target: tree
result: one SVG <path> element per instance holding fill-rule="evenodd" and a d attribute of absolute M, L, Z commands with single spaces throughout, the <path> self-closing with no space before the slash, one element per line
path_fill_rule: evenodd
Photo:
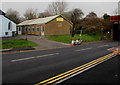
<path fill-rule="evenodd" d="M 91 12 L 85 17 L 88 18 L 97 18 L 97 14 L 93 12 Z"/>
<path fill-rule="evenodd" d="M 71 14 L 72 20 L 70 20 L 74 23 L 76 23 L 78 19 L 79 20 L 84 14 L 81 9 L 77 8 L 76 8 L 72 10 Z"/>
<path fill-rule="evenodd" d="M 30 8 L 26 10 L 24 14 L 24 16 L 26 20 L 35 19 L 37 18 L 37 9 L 33 10 L 34 9 Z"/>
<path fill-rule="evenodd" d="M 103 16 L 104 20 L 110 20 L 110 14 L 109 16 L 106 12 Z"/>
<path fill-rule="evenodd" d="M 68 12 L 64 12 L 63 15 L 64 16 L 73 23 L 73 28 L 71 29 L 71 33 L 74 31 L 72 30 L 76 30 L 80 28 L 79 22 L 82 17 L 84 14 L 81 9 L 77 8 L 74 9 Z M 75 28 L 76 29 L 74 29 L 74 28 Z"/>
<path fill-rule="evenodd" d="M 104 30 L 107 30 L 112 28 L 112 22 L 110 22 L 110 14 L 109 16 L 106 12 L 103 16 L 104 19 L 102 23 L 104 27 Z"/>
<path fill-rule="evenodd" d="M 54 2 L 49 3 L 47 11 L 49 14 L 53 15 L 64 14 L 62 13 L 66 10 L 67 4 L 67 3 L 60 0 L 57 0 Z"/>
<path fill-rule="evenodd" d="M 52 16 L 47 12 L 43 12 L 38 14 L 38 18 L 42 18 Z"/>
<path fill-rule="evenodd" d="M 21 22 L 20 21 L 19 12 L 10 8 L 10 9 L 7 10 L 6 15 L 6 16 L 17 24 Z"/>

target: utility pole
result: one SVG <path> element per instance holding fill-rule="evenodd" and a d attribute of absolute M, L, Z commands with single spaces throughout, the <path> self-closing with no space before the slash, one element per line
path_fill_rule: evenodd
<path fill-rule="evenodd" d="M 103 37 L 103 28 L 101 28 L 101 41 Z"/>
<path fill-rule="evenodd" d="M 27 40 L 27 27 L 25 25 L 25 29 L 26 39 L 24 40 Z"/>

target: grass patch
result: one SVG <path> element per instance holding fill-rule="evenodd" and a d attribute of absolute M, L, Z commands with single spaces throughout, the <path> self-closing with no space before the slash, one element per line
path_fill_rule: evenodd
<path fill-rule="evenodd" d="M 0 39 L 0 49 L 2 49 L 2 41 Z"/>
<path fill-rule="evenodd" d="M 65 43 L 71 43 L 72 38 L 71 35 L 51 35 L 46 37 L 49 38 L 47 39 L 54 41 Z M 79 38 L 81 38 L 83 41 L 83 42 L 87 42 L 100 41 L 100 36 L 98 35 L 92 36 L 94 35 L 83 35 L 80 37 L 80 35 L 75 35 L 74 38 L 75 40 Z"/>
<path fill-rule="evenodd" d="M 29 47 L 37 46 L 37 44 L 27 40 L 8 40 L 6 41 L 2 41 L 2 49 L 14 48 L 18 48 Z"/>

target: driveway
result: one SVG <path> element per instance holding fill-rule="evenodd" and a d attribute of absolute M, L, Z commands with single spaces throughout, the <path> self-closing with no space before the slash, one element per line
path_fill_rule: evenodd
<path fill-rule="evenodd" d="M 41 38 L 40 36 L 28 35 L 27 34 L 27 39 L 30 41 L 37 43 L 39 46 L 35 47 L 37 51 L 38 50 L 50 49 L 61 48 L 66 47 L 70 47 L 70 44 L 61 43 L 53 41 L 51 41 L 45 38 L 46 37 Z M 26 39 L 26 35 L 23 35 L 18 37 L 20 39 L 23 38 L 21 39 Z"/>

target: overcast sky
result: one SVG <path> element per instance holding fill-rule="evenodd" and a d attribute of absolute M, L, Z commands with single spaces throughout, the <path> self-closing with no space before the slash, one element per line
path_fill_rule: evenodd
<path fill-rule="evenodd" d="M 110 1 L 104 2 L 93 2 L 95 1 L 91 2 L 86 2 L 88 1 L 84 2 L 75 2 L 71 1 L 73 2 L 70 1 L 70 2 L 67 0 L 66 0 L 67 2 L 67 9 L 66 11 L 72 10 L 74 8 L 80 8 L 84 13 L 86 16 L 89 12 L 93 11 L 99 16 L 97 17 L 102 17 L 104 13 L 107 13 L 111 15 L 114 15 L 114 12 L 117 7 L 118 9 L 118 3 L 117 1 L 113 2 L 115 1 L 112 1 L 108 2 Z M 50 2 L 46 1 L 47 2 L 2 2 L 2 9 L 5 13 L 9 8 L 11 8 L 18 11 L 19 12 L 21 16 L 23 16 L 23 12 L 24 13 L 26 9 L 30 8 L 37 9 L 39 13 L 43 12 L 47 9 L 48 5 Z M 53 1 L 55 0 L 51 0 Z"/>

